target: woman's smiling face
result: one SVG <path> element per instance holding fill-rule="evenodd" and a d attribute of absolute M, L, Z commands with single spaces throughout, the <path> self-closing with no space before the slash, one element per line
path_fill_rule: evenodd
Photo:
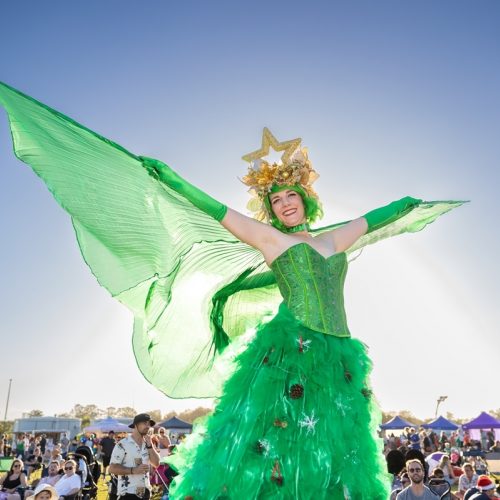
<path fill-rule="evenodd" d="M 290 189 L 285 189 L 285 190 L 270 194 L 269 197 L 270 205 L 277 218 L 287 227 L 293 227 L 305 222 L 305 210 L 302 198 L 298 193 Z"/>

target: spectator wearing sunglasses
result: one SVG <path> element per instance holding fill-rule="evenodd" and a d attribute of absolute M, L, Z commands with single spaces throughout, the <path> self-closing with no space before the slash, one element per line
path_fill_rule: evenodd
<path fill-rule="evenodd" d="M 55 483 L 55 488 L 60 499 L 63 497 L 72 497 L 77 494 L 80 490 L 82 486 L 80 475 L 76 474 L 76 462 L 73 460 L 67 460 L 64 465 L 64 475 Z"/>
<path fill-rule="evenodd" d="M 435 500 L 439 499 L 439 496 L 433 493 L 428 487 L 424 485 L 424 469 L 422 463 L 417 459 L 411 459 L 406 462 L 406 468 L 410 481 L 410 485 L 405 488 L 396 496 L 396 500 Z"/>
<path fill-rule="evenodd" d="M 396 485 L 391 493 L 390 500 L 395 500 L 397 496 L 403 489 L 407 488 L 410 484 L 410 480 L 408 474 L 405 469 L 403 469 L 397 478 L 397 485 Z"/>
<path fill-rule="evenodd" d="M 15 459 L 12 463 L 9 471 L 4 476 L 0 478 L 1 491 L 2 495 L 5 500 L 21 500 L 21 497 L 18 491 L 18 488 L 27 488 L 27 480 L 26 475 L 23 471 L 24 464 L 21 460 Z"/>
<path fill-rule="evenodd" d="M 41 478 L 37 485 L 38 486 L 42 484 L 46 484 L 51 486 L 55 486 L 55 485 L 63 475 L 59 473 L 60 469 L 59 461 L 54 461 L 49 464 L 48 471 L 48 475 Z"/>
<path fill-rule="evenodd" d="M 158 428 L 158 433 L 155 437 L 158 444 L 159 454 L 161 459 L 162 458 L 169 455 L 168 450 L 168 449 L 171 444 L 170 438 L 169 437 L 166 432 L 166 429 L 162 427 Z"/>

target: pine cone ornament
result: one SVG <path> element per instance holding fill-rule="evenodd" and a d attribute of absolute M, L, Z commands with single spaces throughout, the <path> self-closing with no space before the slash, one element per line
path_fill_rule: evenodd
<path fill-rule="evenodd" d="M 295 384 L 290 387 L 290 397 L 293 399 L 300 399 L 304 394 L 304 389 L 303 385 L 299 384 Z"/>

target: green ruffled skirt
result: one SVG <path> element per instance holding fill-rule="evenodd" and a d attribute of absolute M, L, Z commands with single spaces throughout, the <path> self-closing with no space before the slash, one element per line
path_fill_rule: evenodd
<path fill-rule="evenodd" d="M 253 341 L 236 360 L 237 369 L 224 386 L 223 394 L 213 414 L 180 448 L 172 463 L 180 474 L 171 488 L 171 498 L 201 500 L 224 499 L 239 500 L 262 499 L 324 499 L 387 500 L 389 483 L 380 440 L 376 434 L 379 421 L 379 412 L 368 385 L 368 377 L 371 367 L 364 345 L 359 340 L 330 336 L 310 330 L 296 321 L 283 304 L 277 315 L 269 322 L 260 326 Z"/>

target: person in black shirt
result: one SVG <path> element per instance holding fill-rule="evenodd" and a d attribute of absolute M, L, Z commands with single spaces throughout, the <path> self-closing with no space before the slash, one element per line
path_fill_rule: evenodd
<path fill-rule="evenodd" d="M 101 439 L 99 444 L 100 448 L 103 466 L 103 475 L 106 476 L 112 453 L 116 443 L 113 431 L 110 431 L 107 436 Z"/>
<path fill-rule="evenodd" d="M 6 500 L 21 500 L 21 497 L 17 490 L 19 487 L 26 488 L 27 486 L 27 478 L 23 471 L 24 464 L 21 460 L 15 459 L 12 463 L 10 470 L 0 478 L 0 484 L 2 492 L 6 493 Z"/>
<path fill-rule="evenodd" d="M 42 455 L 45 453 L 47 441 L 46 436 L 46 434 L 42 434 L 39 445 L 41 450 Z"/>
<path fill-rule="evenodd" d="M 29 455 L 26 461 L 26 465 L 28 466 L 27 472 L 28 478 L 29 480 L 31 473 L 41 468 L 43 460 L 43 456 L 42 455 L 40 447 L 36 447 L 33 452 L 33 454 Z"/>

